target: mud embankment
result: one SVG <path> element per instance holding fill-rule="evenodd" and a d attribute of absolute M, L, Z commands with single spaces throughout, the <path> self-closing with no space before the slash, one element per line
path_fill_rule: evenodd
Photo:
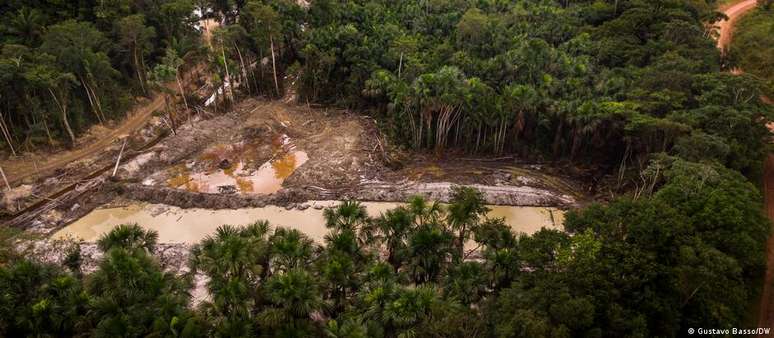
<path fill-rule="evenodd" d="M 295 208 L 304 202 L 312 200 L 350 200 L 385 202 L 404 202 L 411 197 L 418 195 L 434 201 L 449 202 L 454 184 L 446 182 L 437 183 L 415 183 L 399 185 L 389 184 L 365 184 L 353 189 L 342 189 L 334 190 L 311 186 L 304 189 L 292 188 L 284 189 L 276 193 L 265 195 L 217 194 L 193 192 L 179 189 L 149 186 L 131 183 L 119 185 L 116 190 L 121 196 L 133 200 L 157 204 L 164 204 L 184 208 L 231 209 L 262 207 L 271 205 Z M 483 193 L 487 204 L 517 206 L 569 208 L 577 205 L 573 197 L 566 195 L 559 195 L 553 192 L 531 187 L 470 185 Z"/>
<path fill-rule="evenodd" d="M 118 193 L 125 198 L 138 201 L 159 204 L 163 204 L 185 208 L 232 209 L 259 207 L 264 207 L 268 205 L 287 206 L 313 199 L 316 195 L 297 189 L 285 189 L 273 194 L 264 195 L 218 194 L 193 192 L 185 190 L 163 187 L 148 186 L 140 184 L 129 183 L 122 184 L 116 188 Z"/>
<path fill-rule="evenodd" d="M 477 184 L 466 185 L 476 189 L 483 193 L 486 203 L 492 205 L 524 206 L 537 207 L 554 207 L 565 209 L 577 206 L 577 202 L 572 196 L 559 194 L 548 190 L 527 186 L 511 186 L 507 185 L 493 186 Z M 436 182 L 432 183 L 409 183 L 400 185 L 386 184 L 371 184 L 365 185 L 348 197 L 359 200 L 368 201 L 386 201 L 393 202 L 404 201 L 413 196 L 418 195 L 434 201 L 449 202 L 452 196 L 452 188 L 458 184 L 446 182 Z"/>

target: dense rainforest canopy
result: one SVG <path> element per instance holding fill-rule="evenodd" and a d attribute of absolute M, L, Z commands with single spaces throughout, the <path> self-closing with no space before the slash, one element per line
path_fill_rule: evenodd
<path fill-rule="evenodd" d="M 767 133 L 760 120 L 765 111 L 757 98 L 762 86 L 753 79 L 722 73 L 723 63 L 711 37 L 708 23 L 718 19 L 709 2 L 675 0 L 637 1 L 320 1 L 311 2 L 307 35 L 299 44 L 302 71 L 302 92 L 308 99 L 371 108 L 382 114 L 386 129 L 405 144 L 418 149 L 455 147 L 477 152 L 508 152 L 616 166 L 637 163 L 647 153 L 669 151 L 687 156 L 706 156 L 708 146 L 719 162 L 746 173 L 759 167 L 763 139 Z"/>
<path fill-rule="evenodd" d="M 299 3 L 283 0 L 115 0 L 111 1 L 6 1 L 0 4 L 2 54 L 0 60 L 0 106 L 7 143 L 15 146 L 73 139 L 90 124 L 119 116 L 131 102 L 127 96 L 148 94 L 156 66 L 199 48 L 195 10 L 218 18 L 224 25 L 214 32 L 208 59 L 216 80 L 236 83 L 236 95 L 280 96 L 293 90 L 301 101 L 345 106 L 375 116 L 394 143 L 410 151 L 469 152 L 483 155 L 509 153 L 529 158 L 590 164 L 615 177 L 626 194 L 605 204 L 595 204 L 568 214 L 564 232 L 543 230 L 530 236 L 515 234 L 500 220 L 486 219 L 481 194 L 465 187 L 456 191 L 448 208 L 418 198 L 382 215 L 369 215 L 354 201 L 325 212 L 330 233 L 320 246 L 296 231 L 272 228 L 262 221 L 245 228 L 224 227 L 191 251 L 191 275 L 180 278 L 164 271 L 154 256 L 155 235 L 131 226 L 118 228 L 98 243 L 104 255 L 95 272 L 84 273 L 75 249 L 62 266 L 39 262 L 15 251 L 15 234 L 0 245 L 0 336 L 113 336 L 548 337 L 620 337 L 683 336 L 689 327 L 742 327 L 765 262 L 764 246 L 770 230 L 756 185 L 768 135 L 765 125 L 772 111 L 758 99 L 767 85 L 753 76 L 725 73 L 735 60 L 722 58 L 712 39 L 711 23 L 720 18 L 710 0 L 315 0 Z M 188 306 L 195 272 L 206 274 L 209 298 L 195 307 Z M 481 254 L 473 258 L 463 246 L 473 242 Z"/>
<path fill-rule="evenodd" d="M 135 95 L 149 95 L 155 80 L 151 75 L 154 66 L 170 51 L 181 57 L 196 49 L 200 39 L 193 25 L 197 19 L 194 13 L 195 4 L 188 0 L 163 1 L 45 1 L 10 0 L 0 3 L 0 88 L 0 110 L 4 140 L 7 148 L 23 149 L 42 144 L 74 143 L 77 136 L 91 125 L 122 117 L 132 103 Z"/>
<path fill-rule="evenodd" d="M 566 159 L 613 168 L 645 168 L 649 153 L 664 152 L 686 156 L 709 156 L 729 167 L 750 175 L 758 169 L 766 131 L 761 121 L 766 111 L 757 98 L 766 85 L 751 77 L 741 77 L 721 72 L 726 66 L 712 40 L 711 23 L 720 18 L 712 4 L 701 0 L 617 1 L 483 0 L 313 1 L 306 7 L 287 0 L 261 1 L 116 1 L 89 4 L 12 1 L 0 5 L 5 19 L 0 28 L 3 120 L 12 144 L 57 139 L 73 140 L 76 134 L 90 124 L 120 115 L 130 102 L 128 93 L 147 94 L 149 72 L 172 48 L 177 56 L 191 52 L 199 42 L 194 25 L 202 12 L 218 16 L 227 24 L 214 33 L 210 61 L 218 79 L 233 78 L 245 92 L 279 96 L 287 86 L 283 74 L 300 77 L 292 82 L 302 101 L 331 103 L 369 111 L 381 117 L 385 131 L 406 148 L 442 150 L 448 146 L 473 152 L 494 153 L 506 152 L 546 159 Z"/>

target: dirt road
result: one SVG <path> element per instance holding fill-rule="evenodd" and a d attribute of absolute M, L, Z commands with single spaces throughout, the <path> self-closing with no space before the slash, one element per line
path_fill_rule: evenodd
<path fill-rule="evenodd" d="M 753 9 L 757 4 L 757 0 L 743 0 L 729 6 L 722 11 L 729 19 L 719 23 L 719 31 L 720 35 L 717 42 L 718 49 L 725 50 L 729 47 L 733 34 L 733 27 L 740 18 L 749 11 Z"/>
<path fill-rule="evenodd" d="M 33 159 L 13 159 L 0 163 L 11 186 L 17 185 L 27 177 L 44 175 L 56 169 L 65 167 L 69 164 L 97 154 L 107 148 L 117 140 L 130 134 L 144 126 L 154 112 L 161 109 L 164 105 L 164 96 L 155 94 L 149 102 L 135 106 L 132 111 L 127 113 L 127 118 L 122 121 L 120 125 L 90 144 L 82 146 L 76 149 L 65 151 L 61 151 L 54 155 L 47 156 L 45 160 Z M 202 38 L 208 43 L 213 30 L 219 26 L 216 20 L 203 20 L 202 25 L 205 31 Z M 181 77 L 185 87 L 188 86 L 191 74 L 201 71 L 201 65 L 197 65 Z M 175 83 L 168 83 L 166 87 L 176 92 L 178 88 Z"/>
<path fill-rule="evenodd" d="M 67 151 L 62 151 L 55 155 L 49 157 L 44 161 L 36 163 L 36 160 L 18 160 L 8 161 L 2 164 L 9 181 L 13 185 L 28 177 L 45 173 L 67 165 L 73 162 L 78 161 L 102 151 L 117 140 L 130 134 L 144 125 L 148 120 L 154 111 L 161 110 L 164 105 L 164 99 L 162 95 L 155 95 L 150 102 L 135 107 L 131 112 L 127 114 L 128 117 L 117 127 L 104 136 L 92 143 L 76 149 Z"/>

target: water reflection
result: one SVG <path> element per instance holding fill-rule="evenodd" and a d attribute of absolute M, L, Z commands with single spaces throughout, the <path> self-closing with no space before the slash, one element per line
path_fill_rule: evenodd
<path fill-rule="evenodd" d="M 266 194 L 274 193 L 282 189 L 282 184 L 294 171 L 308 160 L 308 156 L 305 152 L 296 150 L 286 135 L 280 135 L 272 138 L 271 148 L 272 159 L 256 168 L 257 164 L 255 159 L 259 157 L 260 142 L 242 142 L 229 145 L 222 144 L 213 146 L 204 152 L 195 163 L 178 165 L 167 169 L 167 186 L 195 192 L 215 193 L 232 192 Z"/>

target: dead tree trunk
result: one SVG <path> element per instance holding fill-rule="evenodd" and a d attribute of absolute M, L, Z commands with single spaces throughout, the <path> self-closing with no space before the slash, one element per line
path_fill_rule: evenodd
<path fill-rule="evenodd" d="M 16 154 L 11 137 L 10 136 L 10 132 L 5 121 L 4 115 L 0 112 L 0 126 L 2 129 L 3 134 L 8 144 L 13 156 L 16 156 Z"/>
<path fill-rule="evenodd" d="M 119 153 L 117 158 L 115 166 L 111 176 L 115 176 L 117 172 L 121 158 L 127 142 L 128 138 L 125 138 Z"/>
<path fill-rule="evenodd" d="M 135 68 L 136 72 L 143 94 L 147 93 L 141 73 L 141 68 L 138 56 L 136 43 L 135 41 L 133 48 L 133 55 L 135 64 Z"/>
<path fill-rule="evenodd" d="M 44 116 L 43 118 L 43 123 L 46 134 L 48 139 L 49 145 L 54 145 L 53 138 L 51 134 L 50 130 L 47 124 L 47 120 Z"/>
<path fill-rule="evenodd" d="M 248 92 L 252 93 L 251 87 L 249 81 L 248 74 L 247 76 L 247 71 L 243 57 L 240 50 L 237 45 L 238 44 L 234 43 L 235 48 L 237 52 L 238 56 L 240 60 L 242 73 L 243 80 L 247 86 Z"/>
<path fill-rule="evenodd" d="M 67 117 L 67 107 L 65 102 L 61 102 L 59 101 L 51 88 L 49 88 L 49 92 L 57 105 L 60 109 L 63 124 L 71 140 L 71 144 L 75 144 L 76 141 L 74 133 L 71 128 Z"/>
<path fill-rule="evenodd" d="M 2 177 L 6 186 L 7 190 L 9 191 L 12 189 L 2 167 L 0 167 L 0 175 L 2 175 Z"/>
<path fill-rule="evenodd" d="M 223 43 L 222 44 L 222 54 L 226 76 L 225 80 L 223 84 L 224 90 L 224 97 L 225 95 L 226 85 L 228 85 L 229 94 L 230 94 L 232 100 L 234 99 L 234 95 L 232 90 L 231 79 L 228 68 L 228 65 L 225 53 L 225 47 Z"/>
<path fill-rule="evenodd" d="M 191 119 L 191 115 L 189 107 L 187 102 L 186 95 L 179 77 L 179 74 L 176 69 L 176 72 L 175 77 L 179 88 L 180 94 L 182 97 L 187 115 L 189 121 L 193 121 Z M 191 122 L 191 123 L 193 127 L 193 122 Z"/>
<path fill-rule="evenodd" d="M 270 45 L 271 49 L 272 63 L 274 79 L 275 88 L 277 96 L 279 97 L 280 95 L 277 76 L 276 65 L 274 47 L 273 38 L 274 37 L 270 36 Z"/>
<path fill-rule="evenodd" d="M 104 124 L 104 122 L 97 109 L 94 101 L 92 98 L 92 94 L 88 86 L 82 76 L 81 78 L 81 82 L 87 95 L 88 100 L 91 107 L 100 124 Z"/>

